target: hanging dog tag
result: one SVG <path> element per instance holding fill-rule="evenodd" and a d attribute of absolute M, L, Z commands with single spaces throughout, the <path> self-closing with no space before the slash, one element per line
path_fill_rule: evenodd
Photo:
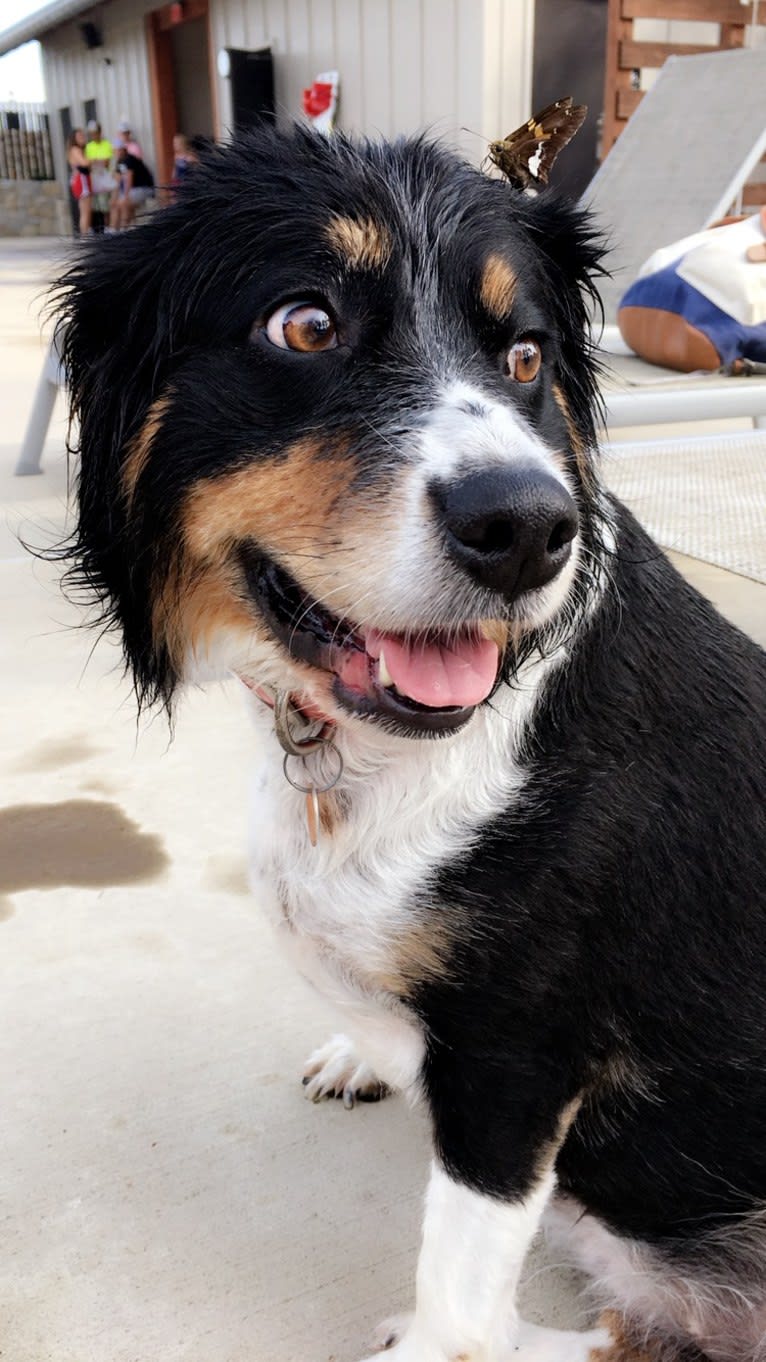
<path fill-rule="evenodd" d="M 319 838 L 320 820 L 319 794 L 316 788 L 312 787 L 306 794 L 306 811 L 309 839 L 312 847 L 317 847 Z"/>

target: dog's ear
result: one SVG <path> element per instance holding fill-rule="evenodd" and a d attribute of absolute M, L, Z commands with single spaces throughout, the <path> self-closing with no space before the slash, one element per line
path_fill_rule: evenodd
<path fill-rule="evenodd" d="M 605 243 L 589 214 L 574 203 L 551 191 L 522 199 L 527 226 L 543 262 L 550 285 L 549 299 L 560 340 L 560 355 L 563 381 L 573 418 L 586 448 L 595 448 L 597 419 L 601 405 L 598 393 L 599 366 L 596 360 L 592 329 L 597 335 L 602 317 L 597 281 L 607 273 L 603 264 Z"/>
<path fill-rule="evenodd" d="M 77 496 L 77 517 L 74 532 L 64 551 L 70 565 L 65 584 L 82 600 L 98 607 L 98 623 L 121 631 L 126 661 L 133 673 L 140 702 L 169 697 L 174 683 L 153 654 L 146 547 L 137 542 L 138 527 L 130 519 L 123 475 L 130 448 L 162 386 L 173 356 L 172 319 L 165 315 L 168 275 L 172 273 L 173 236 L 143 228 L 136 232 L 96 241 L 83 251 L 58 284 L 53 297 L 57 344 L 64 366 L 70 406 L 69 450 Z"/>

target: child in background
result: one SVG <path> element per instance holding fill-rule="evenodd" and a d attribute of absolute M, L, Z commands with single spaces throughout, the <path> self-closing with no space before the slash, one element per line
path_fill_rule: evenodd
<path fill-rule="evenodd" d="M 184 180 L 199 159 L 189 140 L 185 135 L 179 133 L 174 136 L 173 141 L 174 164 L 171 184 L 174 189 Z"/>
<path fill-rule="evenodd" d="M 109 214 L 113 181 L 111 167 L 113 152 L 112 143 L 107 139 L 103 138 L 100 124 L 95 119 L 87 123 L 88 140 L 85 149 L 85 154 L 91 166 L 90 183 L 94 213 Z"/>
<path fill-rule="evenodd" d="M 118 148 L 123 147 L 133 156 L 140 160 L 143 160 L 143 152 L 140 144 L 137 139 L 133 136 L 130 124 L 127 119 L 122 119 L 118 126 Z"/>
<path fill-rule="evenodd" d="M 119 149 L 117 161 L 118 185 L 110 210 L 109 232 L 115 232 L 126 229 L 133 224 L 137 207 L 154 193 L 154 179 L 143 159 L 132 155 L 124 146 Z"/>

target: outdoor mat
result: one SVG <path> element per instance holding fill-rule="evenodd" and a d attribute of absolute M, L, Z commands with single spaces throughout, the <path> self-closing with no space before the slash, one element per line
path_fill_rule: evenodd
<path fill-rule="evenodd" d="M 766 429 L 736 433 L 609 445 L 604 448 L 603 471 L 607 484 L 629 507 L 660 545 L 766 583 Z"/>

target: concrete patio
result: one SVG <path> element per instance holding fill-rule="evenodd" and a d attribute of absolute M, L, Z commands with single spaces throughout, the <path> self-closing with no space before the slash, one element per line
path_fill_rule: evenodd
<path fill-rule="evenodd" d="M 137 723 L 116 647 L 77 627 L 79 614 L 60 594 L 57 569 L 26 551 L 56 544 L 65 526 L 64 404 L 58 406 L 38 478 L 11 477 L 43 355 L 35 314 L 57 243 L 0 242 L 0 388 L 3 422 L 0 438 L 0 702 L 4 807 L 0 812 L 0 1084 L 0 1220 L 0 1356 L 15 1362 L 356 1362 L 379 1318 L 409 1305 L 428 1152 L 424 1122 L 398 1099 L 347 1113 L 337 1102 L 314 1108 L 303 1101 L 299 1077 L 304 1056 L 335 1028 L 335 1020 L 283 964 L 246 889 L 244 851 L 250 738 L 239 696 L 226 685 L 184 697 L 172 743 L 162 716 Z M 686 558 L 681 568 L 736 622 L 766 643 L 766 586 Z M 527 1312 L 540 1321 L 562 1325 L 576 1319 L 572 1278 L 536 1253 L 528 1273 Z"/>

